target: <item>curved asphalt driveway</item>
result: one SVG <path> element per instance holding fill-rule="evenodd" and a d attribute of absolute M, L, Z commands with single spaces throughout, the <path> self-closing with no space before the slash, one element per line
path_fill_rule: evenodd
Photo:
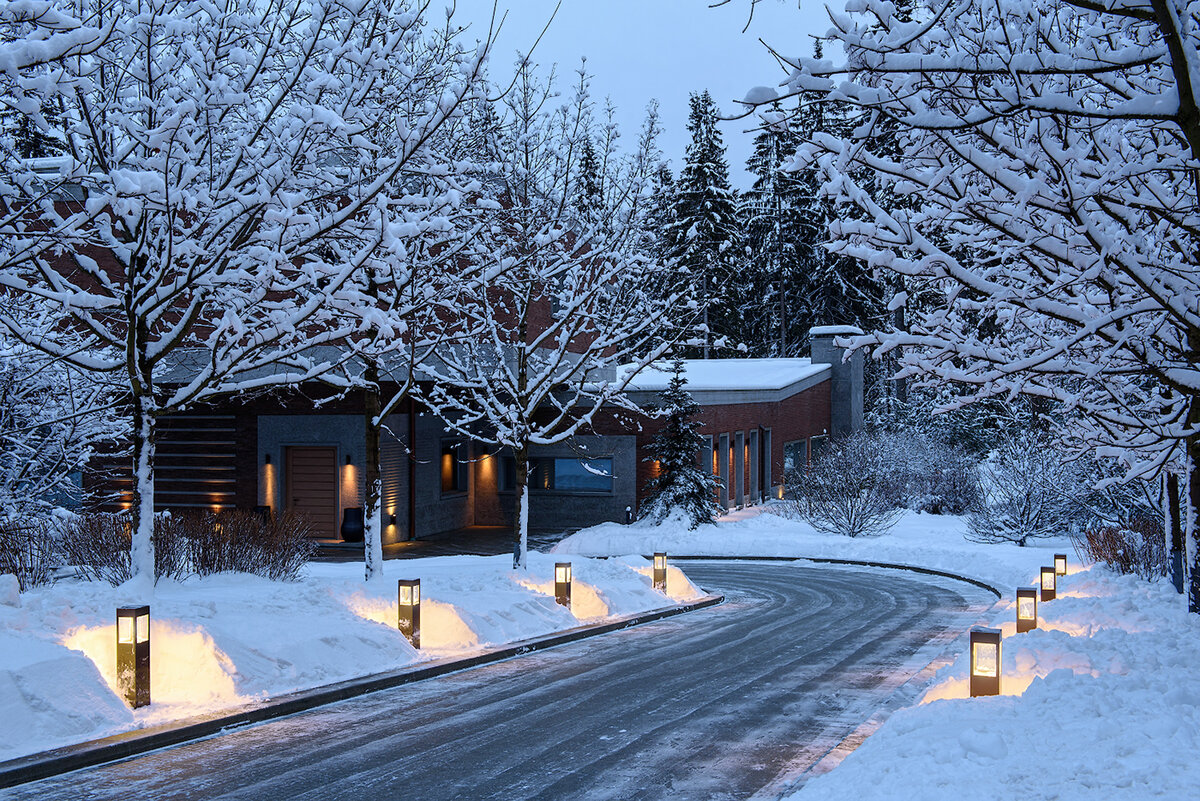
<path fill-rule="evenodd" d="M 903 682 L 940 653 L 994 598 L 971 585 L 902 572 L 807 566 L 790 563 L 706 562 L 685 565 L 694 582 L 728 596 L 725 604 L 464 672 L 369 695 L 204 740 L 0 792 L 16 799 L 348 799 L 720 799 L 778 795 L 796 776 L 865 721 Z"/>

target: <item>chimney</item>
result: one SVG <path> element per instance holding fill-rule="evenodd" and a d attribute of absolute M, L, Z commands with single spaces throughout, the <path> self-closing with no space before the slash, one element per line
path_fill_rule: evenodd
<path fill-rule="evenodd" d="M 831 382 L 831 426 L 830 435 L 835 438 L 847 436 L 860 430 L 863 425 L 864 381 L 864 353 L 857 350 L 849 359 L 844 361 L 847 349 L 834 344 L 836 339 L 863 335 L 861 330 L 852 326 L 822 326 L 809 329 L 811 360 L 814 364 L 830 364 L 832 369 Z"/>

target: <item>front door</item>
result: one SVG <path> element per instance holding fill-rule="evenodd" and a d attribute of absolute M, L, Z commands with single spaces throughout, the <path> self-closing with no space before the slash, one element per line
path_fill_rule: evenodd
<path fill-rule="evenodd" d="M 306 517 L 309 523 L 311 536 L 322 538 L 340 538 L 338 515 L 339 509 L 337 463 L 337 451 L 335 447 L 286 447 L 286 508 Z"/>

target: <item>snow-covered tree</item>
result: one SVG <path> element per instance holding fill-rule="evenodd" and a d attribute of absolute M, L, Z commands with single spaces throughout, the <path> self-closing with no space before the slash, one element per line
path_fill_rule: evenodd
<path fill-rule="evenodd" d="M 1200 342 L 1197 171 L 1200 166 L 1200 31 L 1193 6 L 1180 0 L 1131 0 L 1124 2 L 1033 0 L 1018 5 L 942 0 L 904 20 L 890 0 L 862 0 L 854 14 L 834 14 L 834 36 L 848 56 L 845 65 L 800 58 L 787 84 L 794 93 L 815 92 L 852 104 L 868 116 L 850 137 L 817 136 L 798 153 L 797 164 L 818 164 L 830 193 L 862 210 L 835 223 L 836 252 L 914 280 L 931 282 L 945 292 L 942 307 L 910 315 L 910 331 L 870 337 L 885 350 L 902 347 L 902 374 L 963 384 L 977 398 L 1018 392 L 1053 400 L 1079 412 L 1079 442 L 1125 458 L 1134 477 L 1169 469 L 1186 472 L 1191 511 L 1200 506 L 1200 376 L 1194 355 Z M 1185 521 L 1190 609 L 1200 613 L 1200 556 L 1193 513 Z M 920 194 L 919 207 L 884 209 L 860 177 L 865 169 L 900 195 Z M 888 155 L 870 147 L 873 126 L 893 120 L 900 146 Z"/>
<path fill-rule="evenodd" d="M 661 268 L 637 248 L 651 175 L 657 163 L 651 157 L 658 121 L 651 116 L 635 149 L 622 156 L 597 149 L 597 160 L 610 166 L 601 181 L 599 222 L 591 226 L 580 220 L 572 201 L 592 128 L 585 76 L 570 101 L 555 107 L 552 83 L 538 81 L 524 62 L 501 110 L 500 143 L 489 149 L 500 158 L 487 182 L 500 187 L 499 200 L 483 213 L 483 226 L 468 257 L 480 265 L 477 282 L 448 312 L 443 324 L 458 335 L 455 346 L 444 349 L 424 368 L 432 383 L 423 385 L 423 399 L 451 428 L 476 441 L 511 450 L 514 459 L 516 503 L 514 567 L 524 568 L 528 531 L 530 447 L 564 441 L 586 429 L 605 405 L 625 403 L 621 393 L 637 369 L 618 375 L 617 364 L 646 364 L 661 355 L 670 342 L 659 335 L 670 324 L 677 298 L 665 291 Z"/>
<path fill-rule="evenodd" d="M 647 499 L 640 512 L 640 517 L 658 523 L 674 515 L 682 516 L 691 530 L 702 524 L 713 524 L 718 511 L 716 496 L 717 483 L 713 474 L 698 462 L 698 455 L 706 450 L 706 442 L 699 432 L 700 422 L 694 419 L 701 407 L 686 389 L 687 380 L 683 358 L 677 357 L 670 363 L 671 378 L 666 389 L 661 392 L 656 411 L 662 416 L 663 424 L 653 440 L 646 460 L 654 464 L 655 472 L 646 486 Z"/>
<path fill-rule="evenodd" d="M 730 185 L 724 143 L 717 127 L 718 110 L 709 93 L 705 91 L 691 96 L 688 129 L 691 139 L 686 151 L 684 165 L 675 184 L 675 218 L 666 234 L 670 253 L 675 263 L 679 284 L 700 303 L 704 329 L 700 354 L 707 358 L 715 342 L 720 340 L 741 341 L 740 309 L 738 305 L 743 262 L 742 223 L 739 217 L 737 197 Z"/>
<path fill-rule="evenodd" d="M 445 171 L 428 156 L 433 135 L 475 93 L 484 49 L 447 52 L 423 15 L 425 5 L 403 0 L 229 0 L 219 6 L 182 0 L 79 0 L 64 4 L 76 19 L 93 20 L 105 33 L 63 32 L 78 42 L 45 55 L 45 25 L 16 24 L 6 48 L 29 58 L 6 62 L 5 80 L 16 95 L 5 102 L 46 132 L 42 103 L 59 102 L 65 154 L 56 172 L 38 172 L 6 151 L 0 175 L 0 286 L 11 295 L 44 302 L 58 310 L 47 326 L 31 327 L 21 318 L 0 314 L 0 331 L 76 369 L 112 376 L 126 394 L 133 449 L 133 565 L 144 584 L 153 576 L 154 450 L 157 418 L 219 395 L 312 379 L 352 354 L 340 344 L 365 326 L 352 315 L 336 316 L 338 309 L 362 307 L 362 269 L 405 249 L 405 241 L 445 222 L 428 195 L 428 180 Z M 1 21 L 24 9 L 49 4 L 9 3 L 0 12 Z"/>

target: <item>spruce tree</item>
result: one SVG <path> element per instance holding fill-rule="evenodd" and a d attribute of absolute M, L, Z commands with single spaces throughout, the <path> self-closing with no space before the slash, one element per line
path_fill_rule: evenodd
<path fill-rule="evenodd" d="M 692 530 L 702 524 L 713 524 L 717 512 L 715 478 L 698 463 L 698 454 L 705 449 L 705 440 L 698 432 L 699 422 L 692 420 L 701 408 L 686 388 L 685 366 L 681 357 L 672 361 L 672 376 L 666 389 L 660 393 L 659 409 L 665 413 L 664 425 L 651 443 L 650 454 L 645 460 L 657 464 L 656 474 L 646 485 L 648 498 L 640 513 L 640 518 L 660 523 L 673 515 L 680 515 Z"/>
<path fill-rule="evenodd" d="M 670 254 L 677 264 L 679 282 L 688 294 L 702 304 L 702 321 L 708 329 L 698 353 L 707 358 L 715 341 L 721 338 L 741 340 L 741 324 L 737 282 L 742 279 L 742 259 L 741 226 L 736 195 L 730 185 L 724 144 L 717 126 L 717 110 L 708 91 L 691 95 L 688 129 L 692 137 L 685 154 L 685 163 L 676 185 L 675 218 L 667 232 Z"/>

